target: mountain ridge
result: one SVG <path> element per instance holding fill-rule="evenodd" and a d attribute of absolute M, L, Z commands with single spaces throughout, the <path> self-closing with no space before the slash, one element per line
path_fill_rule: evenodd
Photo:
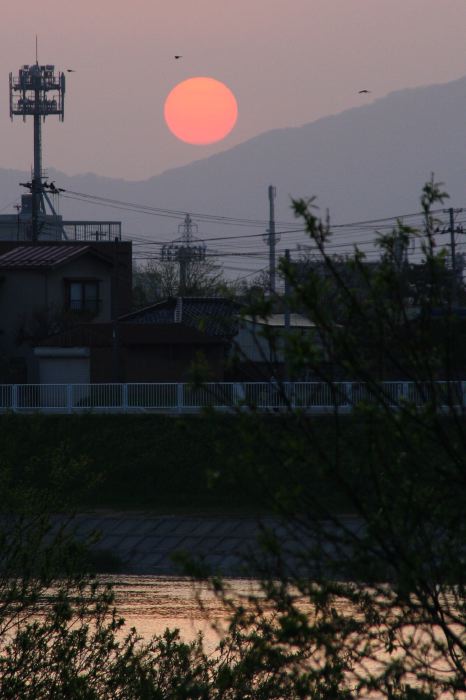
<path fill-rule="evenodd" d="M 278 190 L 276 209 L 277 220 L 291 220 L 290 197 L 317 195 L 321 209 L 330 208 L 333 221 L 360 220 L 419 210 L 419 196 L 422 186 L 433 171 L 452 195 L 451 204 L 460 205 L 466 202 L 464 152 L 466 141 L 466 76 L 450 82 L 394 91 L 371 102 L 297 126 L 283 127 L 265 132 L 227 150 L 142 180 L 128 180 L 89 173 L 70 176 L 48 167 L 48 176 L 66 189 L 131 202 L 187 212 L 202 212 L 228 216 L 266 220 L 268 215 L 267 186 L 272 183 Z M 146 216 L 116 209 L 107 209 L 66 199 L 60 206 L 64 215 L 75 218 L 123 219 L 127 235 L 165 238 L 176 233 L 176 221 Z M 24 171 L 0 168 L 0 206 L 19 196 L 18 180 L 27 176 Z M 202 223 L 202 233 L 206 239 L 226 230 L 217 225 Z M 231 226 L 224 235 L 238 233 Z"/>

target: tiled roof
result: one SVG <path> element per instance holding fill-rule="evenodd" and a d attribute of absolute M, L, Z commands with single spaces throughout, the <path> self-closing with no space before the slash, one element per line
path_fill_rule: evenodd
<path fill-rule="evenodd" d="M 173 298 L 145 308 L 121 318 L 120 321 L 137 324 L 152 324 L 156 325 L 179 324 L 199 330 L 209 336 L 231 336 L 235 334 L 239 307 L 235 302 L 219 297 L 183 297 L 177 299 Z M 177 319 L 175 321 L 175 310 Z"/>
<path fill-rule="evenodd" d="M 76 245 L 51 245 L 29 246 L 18 246 L 6 253 L 0 256 L 0 269 L 13 268 L 23 268 L 30 269 L 53 267 L 58 266 L 84 254 L 91 251 L 91 247 L 87 245 Z"/>
<path fill-rule="evenodd" d="M 190 328 L 180 324 L 162 324 L 118 323 L 118 344 L 123 347 L 134 345 L 194 345 L 199 346 L 221 344 L 225 343 L 225 337 L 205 335 L 195 328 Z M 114 344 L 113 335 L 115 328 L 114 323 L 95 323 L 83 324 L 43 339 L 36 345 L 40 347 L 110 347 Z"/>
<path fill-rule="evenodd" d="M 174 321 L 174 308 L 157 308 L 149 308 L 137 315 L 132 315 L 132 318 L 127 320 L 133 323 L 140 323 L 161 325 L 173 323 Z"/>

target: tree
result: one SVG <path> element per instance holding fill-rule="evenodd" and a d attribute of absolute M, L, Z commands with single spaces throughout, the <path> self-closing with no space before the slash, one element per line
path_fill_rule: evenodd
<path fill-rule="evenodd" d="M 212 259 L 194 259 L 186 267 L 186 276 L 183 290 L 180 285 L 179 266 L 175 261 L 159 261 L 149 260 L 145 267 L 136 267 L 133 273 L 133 305 L 139 307 L 170 297 L 182 296 L 216 296 L 228 292 L 229 285 L 225 280 L 220 266 Z"/>
<path fill-rule="evenodd" d="M 294 212 L 302 218 L 319 254 L 319 265 L 302 277 L 291 263 L 282 260 L 281 270 L 293 290 L 288 301 L 291 309 L 308 315 L 318 333 L 306 336 L 290 331 L 286 339 L 287 361 L 296 375 L 309 368 L 322 382 L 313 388 L 332 397 L 332 411 L 321 417 L 306 412 L 312 389 L 281 385 L 282 403 L 289 410 L 274 419 L 239 411 L 249 447 L 227 458 L 218 478 L 254 473 L 279 520 L 271 527 L 264 527 L 262 560 L 252 562 L 261 579 L 261 595 L 239 607 L 230 599 L 239 668 L 265 690 L 261 697 L 344 698 L 362 697 L 411 698 L 465 697 L 466 687 L 466 524 L 463 513 L 466 502 L 466 439 L 464 370 L 465 324 L 454 303 L 456 292 L 448 283 L 447 255 L 434 246 L 435 219 L 431 211 L 448 196 L 434 180 L 425 185 L 421 199 L 426 225 L 423 232 L 398 225 L 391 234 L 377 237 L 381 253 L 379 265 L 369 265 L 360 249 L 342 263 L 326 252 L 332 234 L 328 223 L 314 216 L 313 202 L 294 201 Z M 398 241 L 416 236 L 422 245 L 422 275 L 406 284 L 406 270 L 400 263 Z M 267 476 L 271 460 L 281 461 L 285 481 L 274 489 Z M 263 317 L 272 312 L 275 300 L 264 296 L 249 312 Z M 262 459 L 253 446 L 271 444 L 269 455 Z M 335 377 L 344 377 L 352 382 L 335 382 Z M 273 678 L 271 689 L 260 685 Z"/>
<path fill-rule="evenodd" d="M 466 526 L 464 515 L 466 489 L 464 384 L 461 380 L 464 327 L 456 307 L 457 291 L 442 282 L 446 275 L 446 255 L 433 246 L 434 217 L 431 210 L 447 196 L 433 180 L 424 187 L 422 202 L 426 224 L 425 232 L 398 227 L 390 235 L 378 237 L 382 255 L 378 266 L 369 266 L 358 249 L 342 268 L 327 252 L 331 228 L 315 216 L 311 202 L 297 201 L 293 204 L 317 247 L 326 275 L 315 269 L 300 277 L 292 264 L 282 260 L 281 269 L 292 289 L 288 306 L 309 316 L 319 334 L 287 333 L 285 345 L 289 367 L 298 374 L 306 366 L 322 381 L 312 389 L 332 397 L 332 411 L 319 417 L 305 410 L 313 398 L 307 389 L 273 381 L 287 411 L 268 417 L 240 407 L 234 419 L 243 427 L 245 439 L 212 472 L 212 479 L 254 475 L 256 491 L 275 509 L 276 519 L 263 525 L 260 553 L 245 553 L 244 562 L 259 581 L 260 593 L 238 602 L 218 576 L 210 576 L 212 585 L 230 608 L 230 626 L 214 657 L 205 656 L 200 641 L 187 645 L 173 632 L 142 645 L 133 631 L 122 641 L 120 620 L 112 607 L 111 591 L 99 590 L 76 566 L 83 551 L 62 531 L 46 543 L 47 525 L 29 508 L 21 520 L 4 517 L 0 586 L 0 696 L 8 698 L 153 698 L 221 700 L 294 700 L 301 698 L 337 700 L 373 696 L 393 699 L 463 698 L 466 691 Z M 423 271 L 415 295 L 408 292 L 395 241 L 415 234 L 422 243 Z M 273 312 L 274 299 L 256 297 L 249 313 L 264 316 Z M 17 509 L 17 495 L 4 488 L 4 516 Z M 284 477 L 278 483 L 270 481 L 270 461 L 278 460 Z M 46 591 L 52 594 L 47 614 L 41 616 L 40 600 Z M 210 575 L 194 562 L 186 571 L 197 576 Z M 344 376 L 352 382 L 334 382 L 335 376 Z M 8 485 L 8 473 L 1 472 L 3 482 Z M 397 381 L 382 381 L 396 375 Z"/>
<path fill-rule="evenodd" d="M 8 465 L 4 456 L 0 465 L 2 496 L 0 515 L 0 697 L 6 700 L 104 700 L 156 698 L 206 698 L 214 676 L 214 665 L 203 652 L 201 638 L 186 644 L 175 630 L 144 643 L 134 629 L 125 630 L 124 622 L 115 609 L 111 586 L 99 583 L 89 570 L 89 543 L 78 542 L 74 536 L 72 517 L 53 518 L 50 514 L 60 509 L 71 510 L 70 493 L 83 483 L 79 460 L 66 455 L 66 450 L 57 447 L 56 453 L 51 453 L 49 469 L 55 472 L 53 494 L 25 473 L 21 479 L 16 465 Z M 31 457 L 31 472 L 37 466 Z"/>
<path fill-rule="evenodd" d="M 50 305 L 37 307 L 29 313 L 25 313 L 20 317 L 16 334 L 16 341 L 17 345 L 27 343 L 33 346 L 51 335 L 58 334 L 71 328 L 79 322 L 86 322 L 91 320 L 96 315 L 90 311 L 82 311 L 78 312 L 65 309 L 56 305 Z"/>

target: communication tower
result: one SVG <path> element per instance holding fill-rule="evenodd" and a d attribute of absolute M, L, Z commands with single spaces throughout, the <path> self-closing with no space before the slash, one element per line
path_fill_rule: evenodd
<path fill-rule="evenodd" d="M 194 262 L 204 260 L 206 256 L 206 246 L 204 242 L 195 238 L 194 233 L 198 233 L 198 226 L 194 224 L 189 214 L 186 214 L 183 223 L 178 226 L 178 232 L 180 236 L 169 244 L 166 244 L 162 247 L 161 256 L 163 262 L 176 262 L 179 266 L 180 293 L 181 297 L 186 291 L 190 268 Z"/>
<path fill-rule="evenodd" d="M 46 213 L 45 204 L 46 201 L 53 215 L 57 216 L 49 196 L 48 192 L 54 193 L 59 192 L 57 188 L 44 182 L 44 174 L 42 168 L 42 123 L 47 116 L 57 115 L 62 122 L 64 118 L 65 77 L 62 72 L 56 73 L 54 65 L 39 65 L 37 59 L 35 65 L 22 65 L 17 76 L 10 73 L 9 80 L 10 116 L 12 120 L 16 116 L 22 116 L 24 122 L 28 116 L 33 117 L 34 133 L 34 162 L 32 179 L 30 183 L 23 183 L 31 191 L 32 227 L 32 240 L 36 243 L 41 226 L 40 222 L 45 220 Z"/>

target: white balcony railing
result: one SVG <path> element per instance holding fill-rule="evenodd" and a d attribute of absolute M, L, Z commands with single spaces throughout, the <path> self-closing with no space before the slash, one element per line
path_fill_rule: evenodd
<path fill-rule="evenodd" d="M 186 383 L 125 383 L 103 384 L 16 384 L 0 385 L 0 411 L 63 413 L 88 412 L 112 412 L 119 413 L 142 412 L 181 413 L 197 412 L 206 407 L 211 407 L 219 410 L 254 409 L 261 411 L 278 411 L 293 407 L 316 413 L 329 412 L 337 410 L 342 413 L 349 412 L 359 403 L 384 402 L 386 406 L 396 408 L 408 403 L 420 407 L 432 402 L 438 410 L 462 411 L 466 405 L 466 381 L 459 381 L 418 383 L 408 382 L 383 382 L 374 386 L 356 382 L 290 382 L 279 384 L 274 382 L 208 383 L 199 388 Z"/>

